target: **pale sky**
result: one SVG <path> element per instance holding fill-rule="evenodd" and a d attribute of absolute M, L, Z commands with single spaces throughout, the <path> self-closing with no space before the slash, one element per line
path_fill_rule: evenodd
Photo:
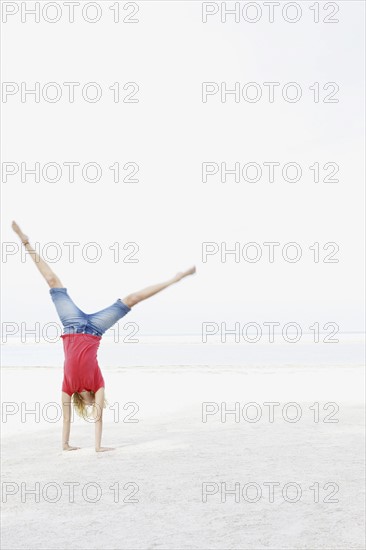
<path fill-rule="evenodd" d="M 142 332 L 200 332 L 202 322 L 297 321 L 306 329 L 311 323 L 337 322 L 343 331 L 363 331 L 363 225 L 364 177 L 363 164 L 364 2 L 339 2 L 338 24 L 313 23 L 308 1 L 300 3 L 304 12 L 299 22 L 290 25 L 279 16 L 272 24 L 264 18 L 253 25 L 244 21 L 221 23 L 219 14 L 201 23 L 202 2 L 139 2 L 138 24 L 113 23 L 108 1 L 103 3 L 103 15 L 99 23 L 89 24 L 76 15 L 76 22 L 69 24 L 65 10 L 59 23 L 21 23 L 19 13 L 2 26 L 3 81 L 43 86 L 48 82 L 58 82 L 64 93 L 59 103 L 35 102 L 31 96 L 22 104 L 19 92 L 2 104 L 3 126 L 2 162 L 28 165 L 57 163 L 64 168 L 60 182 L 36 181 L 29 174 L 23 183 L 19 172 L 2 183 L 2 244 L 18 242 L 10 226 L 14 218 L 28 235 L 32 244 L 58 243 L 62 257 L 52 265 L 76 303 L 87 313 L 101 309 L 132 291 L 167 278 L 195 263 L 198 274 L 140 305 L 127 318 L 139 324 Z M 23 263 L 19 252 L 5 259 L 3 247 L 2 274 L 2 320 L 28 323 L 58 321 L 46 284 L 29 258 Z M 217 176 L 201 182 L 202 162 L 236 164 L 275 162 L 297 162 L 302 168 L 302 179 L 294 184 L 279 177 L 271 184 L 264 175 L 257 183 L 229 180 L 223 184 Z M 256 104 L 229 98 L 222 104 L 219 93 L 202 103 L 202 82 L 227 83 L 227 88 L 257 81 L 264 95 Z M 202 242 L 226 243 L 228 248 L 252 242 L 259 243 L 264 255 L 258 263 L 235 262 L 232 255 L 221 263 L 219 253 L 202 262 Z M 264 242 L 280 242 L 279 252 L 287 242 L 298 242 L 304 254 L 298 263 L 288 263 L 278 254 L 271 265 Z M 88 242 L 97 242 L 103 254 L 98 263 L 87 262 L 77 250 L 74 263 L 70 263 L 65 242 L 79 242 L 79 250 Z M 138 103 L 113 103 L 110 87 L 116 82 L 122 86 L 129 81 L 139 84 Z M 131 241 L 138 244 L 137 263 L 115 263 L 109 247 L 118 241 L 122 247 Z M 114 183 L 110 165 L 139 164 L 138 183 Z M 332 162 L 339 166 L 338 183 L 314 182 L 310 167 L 317 161 L 321 167 Z M 310 248 L 317 241 L 324 259 L 323 245 L 332 241 L 339 245 L 338 263 L 314 263 Z M 337 82 L 339 103 L 315 103 L 309 87 L 319 81 L 321 99 L 333 90 L 322 85 Z M 84 102 L 79 89 L 89 82 L 98 82 L 104 94 L 98 103 Z M 297 82 L 304 94 L 296 104 L 284 101 L 280 92 L 287 82 Z M 93 161 L 103 169 L 101 179 L 95 183 L 83 180 L 81 167 Z M 274 103 L 268 103 L 264 82 L 279 82 Z M 65 82 L 79 82 L 74 103 L 67 102 Z M 67 181 L 66 161 L 80 163 L 73 183 Z"/>

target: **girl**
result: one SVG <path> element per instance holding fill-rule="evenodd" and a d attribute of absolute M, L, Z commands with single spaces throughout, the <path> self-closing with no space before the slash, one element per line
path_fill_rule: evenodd
<path fill-rule="evenodd" d="M 45 261 L 41 258 L 29 243 L 28 237 L 23 233 L 14 220 L 12 226 L 49 286 L 51 296 L 64 329 L 62 337 L 65 357 L 61 399 L 62 403 L 63 419 L 62 448 L 66 451 L 76 450 L 80 447 L 71 446 L 69 442 L 71 419 L 71 400 L 77 413 L 85 419 L 88 405 L 93 405 L 95 421 L 95 452 L 114 450 L 101 446 L 103 409 L 105 405 L 104 380 L 98 364 L 97 353 L 102 335 L 126 314 L 130 311 L 132 307 L 196 271 L 195 267 L 178 274 L 168 281 L 150 286 L 142 290 L 128 295 L 122 300 L 118 298 L 111 306 L 92 314 L 87 314 L 80 310 L 67 293 L 67 289 Z"/>

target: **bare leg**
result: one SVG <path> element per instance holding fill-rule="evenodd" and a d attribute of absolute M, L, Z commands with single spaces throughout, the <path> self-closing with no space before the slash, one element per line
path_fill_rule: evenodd
<path fill-rule="evenodd" d="M 21 230 L 17 223 L 14 220 L 12 223 L 12 228 L 19 237 L 35 263 L 36 266 L 51 288 L 55 287 L 60 288 L 64 287 L 60 280 L 50 267 L 38 254 L 31 246 L 29 243 L 28 238 Z"/>
<path fill-rule="evenodd" d="M 122 300 L 129 308 L 144 300 L 152 296 L 173 284 L 181 280 L 187 276 L 195 273 L 197 268 L 193 267 L 186 271 L 178 273 L 175 277 L 165 282 L 152 285 L 141 290 L 128 295 Z"/>

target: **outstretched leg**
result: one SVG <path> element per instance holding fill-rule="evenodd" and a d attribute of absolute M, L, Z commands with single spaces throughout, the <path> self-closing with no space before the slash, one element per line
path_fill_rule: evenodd
<path fill-rule="evenodd" d="M 130 294 L 122 300 L 128 307 L 132 307 L 138 303 L 152 296 L 175 283 L 181 280 L 187 276 L 195 273 L 197 268 L 193 267 L 188 270 L 184 272 L 179 273 L 171 279 L 165 282 L 152 285 L 141 290 Z"/>
<path fill-rule="evenodd" d="M 28 238 L 21 230 L 17 223 L 14 220 L 12 223 L 12 228 L 19 237 L 26 249 L 29 253 L 33 260 L 36 266 L 51 288 L 62 288 L 63 286 L 60 280 L 50 267 L 38 254 L 31 246 L 29 243 Z"/>

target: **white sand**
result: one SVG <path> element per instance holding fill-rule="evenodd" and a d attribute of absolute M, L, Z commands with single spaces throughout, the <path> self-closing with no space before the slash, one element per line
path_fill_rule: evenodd
<path fill-rule="evenodd" d="M 52 424 L 44 420 L 37 425 L 31 416 L 22 424 L 18 413 L 3 423 L 3 502 L 6 490 L 18 490 L 3 503 L 2 544 L 3 549 L 221 549 L 363 549 L 363 372 L 361 367 L 206 368 L 148 368 L 103 369 L 110 407 L 116 402 L 120 403 L 120 419 L 133 409 L 123 410 L 123 403 L 134 402 L 138 403 L 137 423 L 113 422 L 113 409 L 106 410 L 103 444 L 117 447 L 112 453 L 95 454 L 93 446 L 93 425 L 77 421 L 72 427 L 71 443 L 82 446 L 81 451 L 65 453 L 60 450 L 60 422 Z M 6 389 L 6 401 L 40 401 L 41 410 L 47 401 L 58 401 L 61 369 L 5 369 L 1 379 Z M 241 419 L 237 424 L 231 414 L 223 424 L 218 414 L 208 418 L 207 424 L 201 421 L 201 402 L 226 402 L 230 405 L 254 402 L 261 406 L 263 416 L 256 424 Z M 240 502 L 235 502 L 233 494 L 228 494 L 226 503 L 221 501 L 221 481 L 230 489 L 238 482 L 241 489 L 251 482 L 262 491 L 262 498 L 256 502 L 247 502 L 240 493 Z M 296 423 L 286 422 L 280 412 L 287 402 L 297 402 L 303 417 Z M 287 502 L 282 495 L 283 486 L 291 482 L 298 483 L 303 491 L 298 502 Z M 336 423 L 324 423 L 323 404 L 336 401 L 340 406 Z M 268 421 L 268 409 L 262 404 L 267 401 L 280 402 L 273 424 Z M 334 486 L 324 489 L 325 483 L 336 483 L 340 489 L 334 497 L 340 502 L 323 502 Z M 217 492 L 202 502 L 202 485 L 206 481 Z M 28 494 L 23 503 L 24 489 L 33 489 L 38 481 L 40 502 Z M 315 423 L 309 405 L 320 402 L 320 423 Z M 137 503 L 124 502 L 136 485 L 124 486 L 129 482 L 138 485 Z M 274 502 L 270 503 L 267 482 L 279 482 L 274 493 Z M 70 503 L 68 483 L 80 483 L 75 488 L 75 502 Z M 320 483 L 320 502 L 314 502 L 313 483 Z M 115 493 L 110 487 L 120 487 L 119 502 L 114 502 Z M 101 493 L 99 502 L 87 502 L 95 497 L 95 486 Z M 247 499 L 254 498 L 254 487 L 248 489 Z M 49 502 L 56 494 L 56 486 L 59 491 L 59 501 Z M 288 498 L 294 497 L 294 491 L 289 487 Z"/>

